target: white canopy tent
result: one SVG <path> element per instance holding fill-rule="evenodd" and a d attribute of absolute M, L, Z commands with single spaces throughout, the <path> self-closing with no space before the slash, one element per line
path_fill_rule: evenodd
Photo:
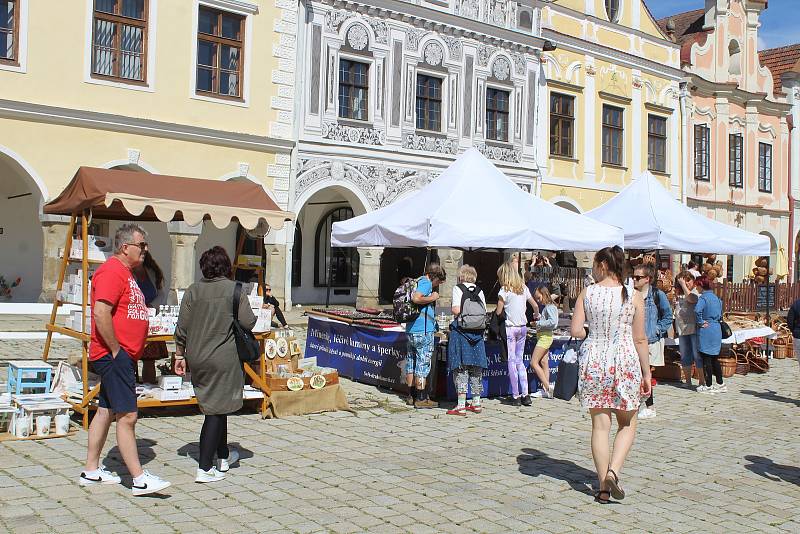
<path fill-rule="evenodd" d="M 331 247 L 371 246 L 408 247 L 447 247 L 467 249 L 492 248 L 526 250 L 539 249 L 548 250 L 593 251 L 624 242 L 621 230 L 557 206 L 523 191 L 473 147 L 464 153 L 430 184 L 414 194 L 378 210 L 332 225 Z"/>
<path fill-rule="evenodd" d="M 770 252 L 769 237 L 752 233 L 705 217 L 673 197 L 650 172 L 645 172 L 605 204 L 586 213 L 588 217 L 621 228 L 624 232 L 624 248 L 646 250 L 662 250 L 680 253 L 715 253 L 719 254 L 768 256 Z"/>

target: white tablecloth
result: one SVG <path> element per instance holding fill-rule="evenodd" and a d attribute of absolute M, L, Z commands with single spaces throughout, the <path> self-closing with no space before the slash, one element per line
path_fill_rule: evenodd
<path fill-rule="evenodd" d="M 741 343 L 749 339 L 760 337 L 764 337 L 772 339 L 777 338 L 777 333 L 771 328 L 767 326 L 762 326 L 764 327 L 739 330 L 734 330 L 731 337 L 722 340 L 722 344 L 736 344 Z"/>

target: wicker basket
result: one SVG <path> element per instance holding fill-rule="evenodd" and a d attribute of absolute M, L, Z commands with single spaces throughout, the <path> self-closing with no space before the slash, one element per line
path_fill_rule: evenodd
<path fill-rule="evenodd" d="M 784 359 L 792 357 L 793 347 L 791 349 L 789 345 L 775 343 L 772 347 L 772 352 L 773 358 L 778 359 Z"/>
<path fill-rule="evenodd" d="M 747 375 L 750 370 L 749 360 L 747 356 L 748 355 L 738 354 L 737 353 L 736 360 L 735 374 L 743 375 Z"/>
<path fill-rule="evenodd" d="M 736 358 L 727 358 L 720 357 L 719 361 L 721 368 L 723 377 L 728 378 L 732 377 L 736 372 L 737 366 L 737 362 Z"/>
<path fill-rule="evenodd" d="M 769 369 L 769 364 L 767 358 L 760 357 L 753 354 L 749 359 L 749 371 L 753 373 L 766 373 Z"/>

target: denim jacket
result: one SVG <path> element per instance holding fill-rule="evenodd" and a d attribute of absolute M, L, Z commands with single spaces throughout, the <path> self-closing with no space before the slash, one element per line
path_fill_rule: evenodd
<path fill-rule="evenodd" d="M 645 329 L 648 339 L 648 343 L 652 344 L 665 337 L 673 321 L 673 313 L 665 293 L 658 288 L 650 287 L 647 295 L 644 300 L 645 306 Z"/>

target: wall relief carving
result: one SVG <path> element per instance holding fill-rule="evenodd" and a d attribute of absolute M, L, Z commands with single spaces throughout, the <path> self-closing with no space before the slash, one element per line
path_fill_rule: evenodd
<path fill-rule="evenodd" d="M 329 180 L 350 182 L 361 191 L 368 200 L 372 209 L 376 209 L 388 205 L 406 192 L 422 188 L 432 181 L 439 174 L 411 169 L 403 169 L 379 165 L 352 165 L 339 161 L 333 161 L 321 159 L 301 159 L 295 195 L 296 200 L 304 192 L 317 183 Z"/>
<path fill-rule="evenodd" d="M 383 131 L 368 127 L 355 127 L 332 122 L 323 123 L 322 132 L 322 138 L 337 141 L 370 145 L 385 145 L 385 135 Z"/>
<path fill-rule="evenodd" d="M 483 155 L 490 159 L 507 162 L 518 163 L 522 160 L 522 150 L 515 147 L 511 148 L 501 147 L 483 144 L 477 144 L 476 147 Z"/>
<path fill-rule="evenodd" d="M 403 140 L 403 148 L 415 150 L 434 152 L 438 153 L 455 155 L 458 151 L 458 140 L 445 138 L 412 134 L 407 134 Z"/>

